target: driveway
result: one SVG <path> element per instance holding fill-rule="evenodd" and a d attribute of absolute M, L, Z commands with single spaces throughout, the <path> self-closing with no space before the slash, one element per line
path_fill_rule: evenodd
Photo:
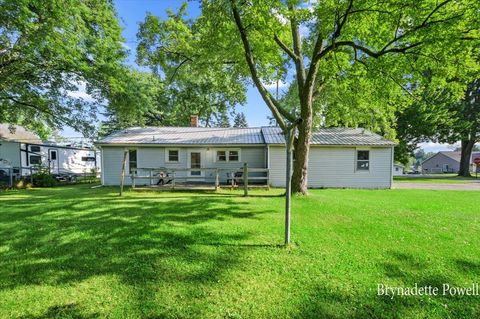
<path fill-rule="evenodd" d="M 393 188 L 398 189 L 421 189 L 444 190 L 461 190 L 480 191 L 480 182 L 471 182 L 450 184 L 432 183 L 424 182 L 426 183 L 411 182 L 413 183 L 405 182 L 393 182 Z"/>

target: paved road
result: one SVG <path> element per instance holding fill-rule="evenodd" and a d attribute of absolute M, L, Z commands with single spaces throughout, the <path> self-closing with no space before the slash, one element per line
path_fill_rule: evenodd
<path fill-rule="evenodd" d="M 394 182 L 393 188 L 400 189 L 421 189 L 444 190 L 463 190 L 480 191 L 480 182 L 473 182 L 453 184 L 428 183 L 428 182 L 423 183 L 413 182 L 415 183 L 403 182 Z"/>

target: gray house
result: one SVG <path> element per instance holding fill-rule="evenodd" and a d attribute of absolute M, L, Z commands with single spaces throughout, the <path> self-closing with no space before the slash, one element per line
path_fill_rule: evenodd
<path fill-rule="evenodd" d="M 158 168 L 176 170 L 176 176 L 209 182 L 215 179 L 215 174 L 207 169 L 218 169 L 224 171 L 240 169 L 247 162 L 249 168 L 268 170 L 269 184 L 275 187 L 285 187 L 285 139 L 280 129 L 276 127 L 238 128 L 168 127 L 134 127 L 117 132 L 98 141 L 96 145 L 101 149 L 102 167 L 102 185 L 119 185 L 123 165 L 124 153 L 128 154 L 126 161 L 126 175 L 135 170 Z M 392 180 L 393 154 L 394 143 L 364 129 L 330 128 L 313 133 L 309 162 L 309 187 L 391 188 Z M 226 173 L 219 177 L 224 183 L 229 177 Z M 126 185 L 132 180 L 125 178 Z"/>
<path fill-rule="evenodd" d="M 435 173 L 456 173 L 459 171 L 460 167 L 461 152 L 453 151 L 441 151 L 428 158 L 422 162 L 422 171 L 424 174 Z M 474 171 L 473 158 L 480 157 L 480 153 L 472 153 L 472 158 L 470 162 L 471 166 L 471 171 Z"/>

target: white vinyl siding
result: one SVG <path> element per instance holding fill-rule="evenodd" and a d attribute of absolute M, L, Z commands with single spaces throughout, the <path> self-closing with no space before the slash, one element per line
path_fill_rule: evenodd
<path fill-rule="evenodd" d="M 357 148 L 353 147 L 327 147 L 311 146 L 309 159 L 308 186 L 312 188 L 330 187 L 349 188 L 391 188 L 392 151 L 392 147 L 378 148 L 370 148 L 369 161 L 369 171 L 356 171 L 356 154 Z M 270 147 L 270 174 L 272 186 L 280 187 L 284 187 L 285 183 L 285 160 L 286 156 L 284 147 Z"/>
<path fill-rule="evenodd" d="M 0 144 L 0 160 L 5 160 L 5 163 L 0 163 L 1 164 L 7 166 L 20 166 L 20 144 L 16 142 L 1 141 Z"/>
<path fill-rule="evenodd" d="M 103 147 L 102 150 L 102 161 L 104 165 L 102 168 L 102 173 L 104 185 L 119 185 L 122 168 L 124 152 L 124 148 L 112 147 Z M 130 185 L 130 178 L 125 178 L 125 183 Z M 128 167 L 125 174 L 128 175 Z"/>
<path fill-rule="evenodd" d="M 201 159 L 203 168 L 214 168 L 225 169 L 234 171 L 243 167 L 243 163 L 247 162 L 249 167 L 254 168 L 265 168 L 265 147 L 261 146 L 230 148 L 230 150 L 239 150 L 240 161 L 232 162 L 216 162 L 216 151 L 220 148 L 210 147 L 176 147 L 179 151 L 179 163 L 166 162 L 166 149 L 170 149 L 163 147 L 149 147 L 135 146 L 137 153 L 137 166 L 139 171 L 143 168 L 188 168 L 188 157 L 190 151 L 201 151 L 202 155 Z M 123 147 L 105 146 L 101 148 L 104 158 L 104 172 L 103 170 L 104 185 L 119 185 L 123 158 Z M 213 182 L 215 178 L 214 172 L 205 172 L 204 176 L 206 181 Z M 128 159 L 127 161 L 125 184 L 129 185 L 131 180 L 128 174 Z M 136 180 L 137 185 L 148 184 L 148 179 Z M 227 179 L 226 172 L 219 177 L 222 182 Z M 184 171 L 182 172 L 177 172 L 177 176 L 184 176 L 189 173 Z M 143 175 L 147 175 L 149 171 L 145 171 Z"/>

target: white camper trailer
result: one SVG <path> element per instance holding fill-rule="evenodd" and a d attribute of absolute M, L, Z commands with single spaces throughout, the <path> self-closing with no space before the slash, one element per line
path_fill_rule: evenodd
<path fill-rule="evenodd" d="M 76 147 L 68 145 L 58 145 L 54 143 L 43 143 L 37 136 L 21 127 L 15 126 L 14 132 L 10 131 L 9 126 L 5 124 L 0 124 L 0 178 L 6 178 L 12 175 L 16 179 L 30 175 L 40 166 L 48 169 L 51 174 L 58 176 L 62 175 L 73 176 L 86 173 L 89 174 L 94 170 L 99 171 L 100 165 L 100 153 L 91 148 L 81 147 Z"/>
<path fill-rule="evenodd" d="M 86 148 L 80 148 L 68 146 L 63 146 L 52 144 L 38 144 L 20 143 L 20 150 L 22 167 L 25 169 L 38 166 L 47 167 L 51 174 L 57 175 L 60 174 L 76 174 L 89 173 L 98 168 L 99 160 L 97 152 L 94 150 Z M 25 175 L 23 171 L 21 175 Z"/>

